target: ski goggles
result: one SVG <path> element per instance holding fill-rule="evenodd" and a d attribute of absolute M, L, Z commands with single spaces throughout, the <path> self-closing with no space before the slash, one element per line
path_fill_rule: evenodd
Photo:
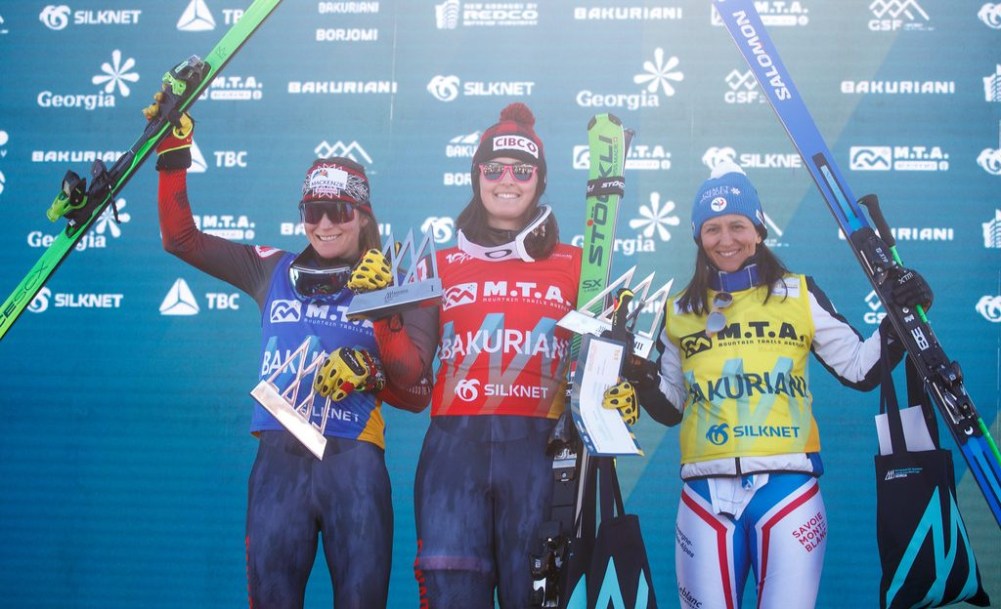
<path fill-rule="evenodd" d="M 458 230 L 457 241 L 458 248 L 463 252 L 477 259 L 492 261 L 521 260 L 527 262 L 534 262 L 534 258 L 528 253 L 525 242 L 526 237 L 545 223 L 553 211 L 548 205 L 540 205 L 534 218 L 515 237 L 511 242 L 490 246 L 484 246 L 468 240 L 462 230 Z"/>
<path fill-rule="evenodd" d="M 304 223 L 311 224 L 316 224 L 320 223 L 323 217 L 327 216 L 333 224 L 341 224 L 349 222 L 354 219 L 356 212 L 356 205 L 346 201 L 312 201 L 308 202 L 300 202 L 299 209 Z"/>
<path fill-rule="evenodd" d="M 714 296 L 712 303 L 712 308 L 706 320 L 706 336 L 712 337 L 726 326 L 726 318 L 723 311 L 733 303 L 733 295 L 729 292 L 721 291 Z"/>
<path fill-rule="evenodd" d="M 479 163 L 480 174 L 483 179 L 492 182 L 500 181 L 506 173 L 509 173 L 514 181 L 524 183 L 529 181 L 535 176 L 538 166 L 526 163 L 512 164 L 506 164 L 493 162 Z"/>
<path fill-rule="evenodd" d="M 329 268 L 314 268 L 297 260 L 289 267 L 289 275 L 291 283 L 296 293 L 303 299 L 308 299 L 335 294 L 345 287 L 351 275 L 352 269 L 350 265 L 340 265 Z"/>

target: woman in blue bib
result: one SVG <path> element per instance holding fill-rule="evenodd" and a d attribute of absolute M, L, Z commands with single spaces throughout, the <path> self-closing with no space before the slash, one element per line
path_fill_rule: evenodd
<path fill-rule="evenodd" d="M 385 461 L 385 424 L 381 410 L 384 402 L 417 412 L 428 404 L 430 380 L 397 383 L 398 364 L 381 353 L 381 337 L 389 335 L 388 322 L 352 320 L 345 314 L 353 297 L 352 284 L 366 267 L 360 264 L 364 251 L 380 246 L 378 226 L 371 204 L 368 179 L 363 166 L 343 156 L 314 160 L 306 172 L 299 209 L 308 243 L 299 253 L 264 246 L 233 242 L 200 230 L 193 217 L 187 183 L 194 124 L 186 114 L 157 148 L 159 178 L 158 205 L 163 248 L 188 264 L 246 292 L 260 308 L 259 377 L 272 383 L 304 416 L 323 436 L 322 447 L 308 448 L 268 409 L 255 402 L 249 431 L 260 441 L 249 477 L 245 540 L 249 606 L 264 609 L 300 609 L 321 540 L 334 594 L 333 606 L 339 609 L 369 609 L 387 606 L 393 537 L 393 515 L 390 480 Z M 296 376 L 287 363 L 323 364 L 314 375 Z M 160 111 L 156 103 L 146 110 L 150 119 Z M 283 421 L 293 416 L 291 404 Z"/>
<path fill-rule="evenodd" d="M 636 398 L 654 419 L 666 425 L 680 425 L 681 475 L 684 481 L 676 524 L 676 569 L 681 606 L 740 608 L 742 592 L 752 567 L 758 587 L 759 609 L 815 606 L 826 545 L 827 517 L 817 478 L 823 473 L 818 428 L 813 415 L 807 368 L 811 352 L 845 386 L 868 391 L 880 384 L 880 335 L 887 332 L 894 365 L 904 353 L 886 321 L 866 339 L 846 322 L 810 277 L 790 272 L 765 243 L 767 231 L 757 191 L 740 168 L 729 161 L 718 166 L 698 190 L 692 209 L 693 237 L 698 247 L 695 269 L 687 287 L 667 301 L 659 366 L 626 367 L 626 379 L 606 394 L 606 405 L 636 416 Z M 891 296 L 904 306 L 929 305 L 933 295 L 921 275 L 899 268 Z"/>

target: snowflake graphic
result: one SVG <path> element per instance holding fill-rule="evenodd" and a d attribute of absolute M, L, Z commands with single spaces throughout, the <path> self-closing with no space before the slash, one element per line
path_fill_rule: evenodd
<path fill-rule="evenodd" d="M 94 231 L 98 234 L 103 234 L 107 231 L 111 237 L 118 238 L 121 234 L 121 230 L 118 223 L 114 219 L 114 213 L 111 206 L 108 206 L 94 224 Z M 130 221 L 130 215 L 126 212 L 122 211 L 126 204 L 125 199 L 120 198 L 115 201 L 113 205 L 119 209 L 118 215 L 120 223 L 126 223 Z"/>
<path fill-rule="evenodd" d="M 655 48 L 654 61 L 646 60 L 643 65 L 644 73 L 634 76 L 634 83 L 646 85 L 646 90 L 651 93 L 656 93 L 660 87 L 666 96 L 672 96 L 676 93 L 670 81 L 678 82 L 683 80 L 684 76 L 682 72 L 676 70 L 680 60 L 675 56 L 670 57 L 665 64 L 664 57 L 664 52 L 662 48 Z"/>
<path fill-rule="evenodd" d="M 104 92 L 109 94 L 115 91 L 116 86 L 123 97 L 128 97 L 131 93 L 126 81 L 134 83 L 140 79 L 138 74 L 129 72 L 135 65 L 134 58 L 127 58 L 123 64 L 121 50 L 115 49 L 112 54 L 112 63 L 104 62 L 101 66 L 102 73 L 91 78 L 94 85 L 103 85 Z"/>
<path fill-rule="evenodd" d="M 654 191 L 650 196 L 650 206 L 640 206 L 639 213 L 641 217 L 630 220 L 629 225 L 631 229 L 642 229 L 642 235 L 647 238 L 651 238 L 655 231 L 662 241 L 670 241 L 671 235 L 667 226 L 676 226 L 680 225 L 680 220 L 674 213 L 676 207 L 674 201 L 667 201 L 661 207 L 660 194 Z"/>

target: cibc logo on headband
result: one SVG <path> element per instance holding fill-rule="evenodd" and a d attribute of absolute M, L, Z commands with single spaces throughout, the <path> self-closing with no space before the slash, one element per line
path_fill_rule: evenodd
<path fill-rule="evenodd" d="M 537 159 L 539 158 L 539 153 L 538 146 L 534 141 L 527 137 L 516 135 L 498 135 L 493 138 L 493 151 L 497 152 L 505 150 L 515 150 L 527 153 Z"/>

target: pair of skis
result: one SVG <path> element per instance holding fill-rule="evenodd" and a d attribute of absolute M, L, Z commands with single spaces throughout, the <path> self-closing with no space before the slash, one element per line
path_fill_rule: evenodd
<path fill-rule="evenodd" d="M 91 168 L 91 184 L 72 171 L 66 173 L 59 193 L 46 214 L 51 222 L 66 218 L 67 224 L 0 307 L 0 340 L 4 337 L 14 323 L 51 276 L 101 215 L 110 205 L 117 221 L 117 209 L 114 204 L 117 195 L 157 146 L 217 75 L 277 7 L 282 0 L 255 0 L 204 59 L 192 56 L 166 73 L 163 78 L 164 89 L 158 117 L 148 122 L 142 134 L 130 148 L 109 168 L 99 159 Z"/>
<path fill-rule="evenodd" d="M 802 158 L 810 174 L 880 299 L 895 330 L 924 381 L 925 386 L 965 459 L 997 522 L 1001 526 L 1001 454 L 966 390 L 959 364 L 947 357 L 921 308 L 911 309 L 897 306 L 890 297 L 890 283 L 901 263 L 889 227 L 882 214 L 875 196 L 870 195 L 857 202 L 849 189 L 805 104 L 780 58 L 751 0 L 713 0 L 713 4 Z M 867 220 L 859 203 L 868 209 L 878 234 Z"/>
<path fill-rule="evenodd" d="M 549 446 L 553 459 L 553 499 L 549 517 L 539 533 L 540 542 L 538 554 L 533 555 L 531 567 L 534 588 L 532 601 L 534 607 L 566 607 L 569 603 L 585 594 L 583 578 L 576 582 L 569 582 L 567 567 L 577 547 L 578 532 L 574 529 L 582 506 L 581 488 L 588 468 L 596 466 L 589 458 L 576 431 L 569 407 L 560 417 Z M 577 301 L 579 307 L 591 302 L 594 309 L 586 312 L 598 316 L 606 307 L 602 295 L 609 281 L 618 207 L 624 191 L 624 172 L 625 158 L 632 132 L 625 129 L 619 119 L 611 114 L 598 114 L 588 123 L 589 165 L 581 272 Z M 571 366 L 575 365 L 580 346 L 580 335 L 574 335 L 570 351 Z M 625 317 L 625 309 L 619 309 L 615 317 L 621 327 Z M 570 404 L 570 391 L 568 387 L 566 404 Z"/>

